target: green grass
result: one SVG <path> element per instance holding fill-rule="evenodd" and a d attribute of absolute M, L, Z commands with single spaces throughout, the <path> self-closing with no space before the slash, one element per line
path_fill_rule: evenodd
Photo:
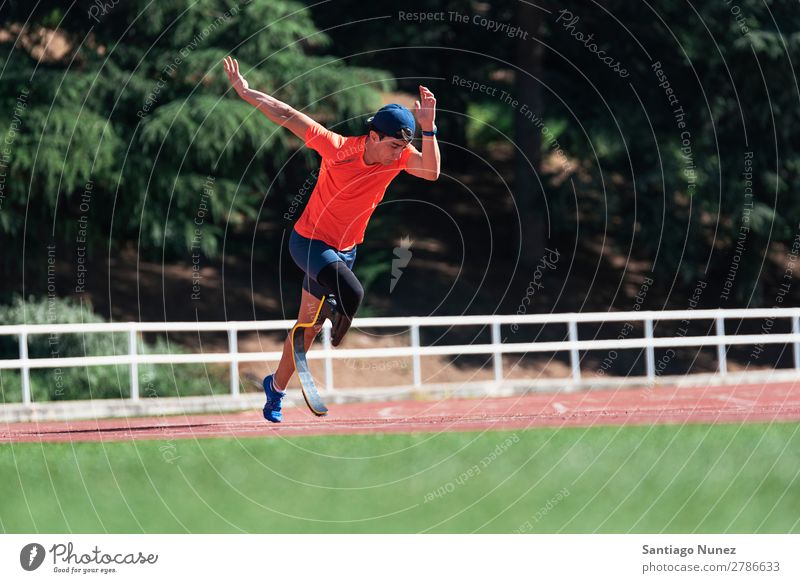
<path fill-rule="evenodd" d="M 0 528 L 8 532 L 489 532 L 800 532 L 800 424 L 751 425 L 552 428 L 509 432 L 340 436 L 250 439 L 224 439 L 58 444 L 6 444 L 0 447 Z"/>

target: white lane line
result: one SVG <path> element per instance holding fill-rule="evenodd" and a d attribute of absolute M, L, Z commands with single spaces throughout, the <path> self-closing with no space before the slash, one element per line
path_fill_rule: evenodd
<path fill-rule="evenodd" d="M 712 398 L 718 400 L 737 405 L 744 407 L 751 408 L 757 403 L 752 400 L 748 400 L 730 396 L 731 395 L 716 395 Z"/>

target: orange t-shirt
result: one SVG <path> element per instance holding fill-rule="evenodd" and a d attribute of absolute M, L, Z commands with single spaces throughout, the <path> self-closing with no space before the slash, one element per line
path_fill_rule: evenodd
<path fill-rule="evenodd" d="M 369 219 L 383 196 L 388 185 L 407 165 L 408 159 L 415 149 L 409 144 L 404 150 L 397 161 L 389 165 L 364 163 L 363 158 L 366 136 L 344 137 L 319 126 L 312 126 L 306 131 L 305 144 L 316 151 L 323 157 L 316 185 L 305 209 L 295 226 L 295 230 L 304 237 L 321 240 L 339 250 L 347 250 L 362 242 Z"/>

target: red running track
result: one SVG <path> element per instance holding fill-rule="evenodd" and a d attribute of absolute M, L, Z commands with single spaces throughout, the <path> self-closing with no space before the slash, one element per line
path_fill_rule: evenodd
<path fill-rule="evenodd" d="M 328 417 L 316 418 L 303 406 L 285 409 L 283 423 L 274 425 L 262 420 L 260 410 L 232 414 L 171 416 L 57 422 L 0 424 L 0 443 L 21 442 L 125 441 L 143 439 L 182 439 L 216 437 L 254 437 L 341 434 L 508 430 L 542 427 L 703 423 L 783 422 L 800 421 L 800 381 L 794 382 L 710 387 L 607 390 L 586 392 L 535 394 L 502 398 L 452 399 L 436 401 L 413 401 L 332 405 Z"/>

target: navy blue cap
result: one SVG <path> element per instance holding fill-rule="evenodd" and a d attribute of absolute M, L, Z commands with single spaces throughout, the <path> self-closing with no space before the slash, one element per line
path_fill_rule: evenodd
<path fill-rule="evenodd" d="M 377 111 L 375 115 L 367 119 L 367 124 L 371 124 L 376 130 L 390 137 L 410 142 L 414 135 L 415 129 L 415 120 L 411 111 L 399 104 L 388 104 Z"/>

